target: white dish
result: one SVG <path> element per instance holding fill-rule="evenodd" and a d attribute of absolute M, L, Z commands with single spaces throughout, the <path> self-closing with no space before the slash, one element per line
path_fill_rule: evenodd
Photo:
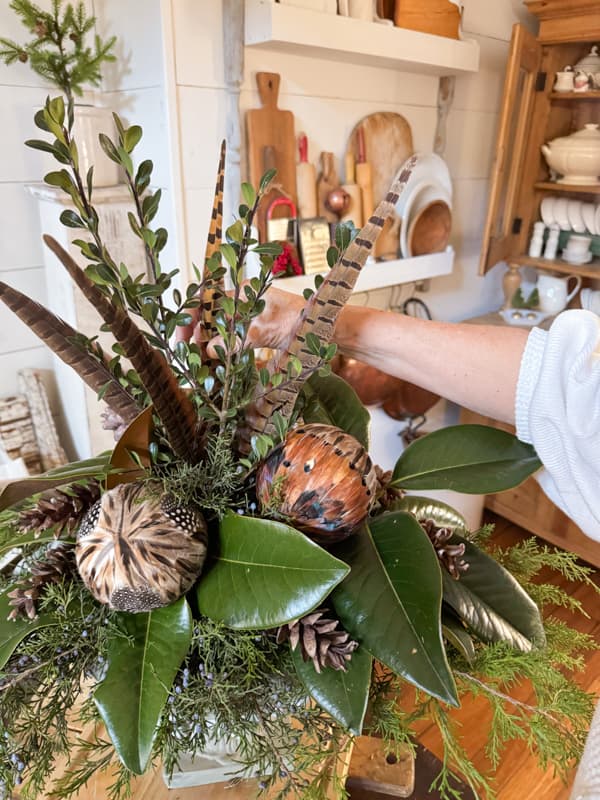
<path fill-rule="evenodd" d="M 584 256 L 569 254 L 568 250 L 566 249 L 562 251 L 562 260 L 570 264 L 580 266 L 588 263 L 592 261 L 593 257 L 592 253 L 588 251 Z"/>
<path fill-rule="evenodd" d="M 593 203 L 582 203 L 582 218 L 588 232 L 593 235 L 600 233 L 600 232 L 596 227 L 595 219 L 596 207 Z"/>
<path fill-rule="evenodd" d="M 568 217 L 568 202 L 566 198 L 562 197 L 556 197 L 554 203 L 553 210 L 555 221 L 562 230 L 570 230 L 570 225 Z"/>
<path fill-rule="evenodd" d="M 549 316 L 549 314 L 541 311 L 530 309 L 519 309 L 510 308 L 506 309 L 502 309 L 498 312 L 507 324 L 519 326 L 532 327 L 538 324 Z"/>
<path fill-rule="evenodd" d="M 555 197 L 546 197 L 541 201 L 540 211 L 541 217 L 546 226 L 549 226 L 555 222 L 554 213 L 554 205 Z"/>
<path fill-rule="evenodd" d="M 575 233 L 584 233 L 586 229 L 582 215 L 582 202 L 578 200 L 567 199 L 567 215 L 570 227 Z"/>
<path fill-rule="evenodd" d="M 417 160 L 404 190 L 400 196 L 396 205 L 396 212 L 403 220 L 405 216 L 404 211 L 408 198 L 414 191 L 413 187 L 419 184 L 439 185 L 443 189 L 452 197 L 452 184 L 448 168 L 444 160 L 436 154 L 432 153 L 426 154 L 416 152 Z M 398 176 L 406 166 L 406 161 L 397 172 Z"/>

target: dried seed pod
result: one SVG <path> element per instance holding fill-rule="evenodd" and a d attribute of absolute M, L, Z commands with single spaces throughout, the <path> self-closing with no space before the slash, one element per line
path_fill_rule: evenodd
<path fill-rule="evenodd" d="M 138 483 L 120 485 L 105 493 L 86 515 L 78 532 L 76 551 L 77 566 L 82 579 L 95 598 L 117 610 L 135 612 L 148 611 L 174 602 L 190 588 L 200 573 L 206 555 L 207 543 L 206 524 L 201 514 L 193 509 L 176 505 L 171 495 L 162 493 L 159 486 Z"/>
<path fill-rule="evenodd" d="M 278 512 L 313 538 L 324 543 L 331 543 L 346 537 L 365 519 L 376 490 L 377 480 L 375 469 L 366 451 L 354 437 L 335 427 L 321 424 L 307 424 L 292 430 L 281 445 L 274 451 L 261 468 L 257 476 L 257 495 L 263 507 L 275 507 Z"/>

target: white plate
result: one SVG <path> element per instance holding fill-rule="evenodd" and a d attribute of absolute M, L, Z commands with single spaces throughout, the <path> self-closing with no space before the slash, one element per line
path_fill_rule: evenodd
<path fill-rule="evenodd" d="M 554 217 L 556 222 L 562 230 L 570 230 L 570 225 L 568 217 L 568 202 L 566 198 L 560 197 L 555 199 L 553 209 Z"/>
<path fill-rule="evenodd" d="M 533 327 L 551 315 L 541 311 L 529 309 L 518 309 L 510 308 L 508 309 L 502 309 L 498 312 L 507 323 L 511 325 Z"/>
<path fill-rule="evenodd" d="M 596 208 L 594 204 L 590 203 L 582 203 L 582 217 L 587 230 L 590 234 L 595 235 L 600 233 L 596 228 L 595 217 Z"/>
<path fill-rule="evenodd" d="M 431 203 L 437 200 L 443 200 L 451 210 L 452 204 L 450 195 L 444 188 L 439 185 L 434 185 L 423 183 L 416 186 L 405 207 L 405 217 L 402 221 L 400 236 L 400 251 L 403 257 L 407 258 L 413 256 L 408 241 L 408 233 L 410 229 L 412 221 L 421 210 Z"/>
<path fill-rule="evenodd" d="M 577 256 L 570 256 L 566 249 L 562 251 L 562 260 L 570 264 L 579 266 L 586 264 L 592 261 L 593 257 L 592 253 L 588 251 L 583 257 Z"/>
<path fill-rule="evenodd" d="M 584 233 L 586 229 L 582 215 L 582 201 L 569 199 L 567 202 L 567 215 L 570 227 L 575 233 Z"/>
<path fill-rule="evenodd" d="M 546 226 L 549 226 L 555 222 L 554 213 L 554 209 L 553 211 L 555 197 L 549 197 L 544 198 L 541 203 L 540 210 L 541 217 Z"/>
<path fill-rule="evenodd" d="M 414 167 L 404 190 L 400 196 L 396 205 L 396 212 L 403 220 L 405 215 L 405 206 L 413 191 L 413 187 L 419 184 L 439 185 L 443 189 L 452 197 L 452 184 L 448 168 L 444 160 L 436 154 L 432 153 L 427 154 L 416 153 L 418 160 Z M 405 167 L 406 162 L 400 168 L 397 174 L 400 174 Z"/>

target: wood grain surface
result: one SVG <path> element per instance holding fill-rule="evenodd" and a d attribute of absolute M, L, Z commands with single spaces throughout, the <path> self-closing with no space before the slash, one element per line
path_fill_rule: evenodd
<path fill-rule="evenodd" d="M 248 150 L 249 180 L 256 188 L 264 171 L 264 159 L 265 147 L 273 147 L 274 162 L 277 173 L 276 183 L 280 184 L 282 191 L 297 204 L 296 179 L 296 147 L 293 112 L 279 109 L 277 105 L 279 92 L 280 78 L 278 73 L 257 72 L 256 77 L 262 108 L 246 111 L 246 126 Z"/>

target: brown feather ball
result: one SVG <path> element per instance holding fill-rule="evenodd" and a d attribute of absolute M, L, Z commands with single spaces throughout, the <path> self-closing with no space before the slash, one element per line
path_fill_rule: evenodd
<path fill-rule="evenodd" d="M 316 540 L 325 543 L 332 543 L 349 536 L 366 517 L 378 484 L 375 469 L 364 448 L 354 437 L 335 427 L 322 424 L 307 424 L 294 429 L 264 463 L 257 475 L 257 495 L 263 508 L 275 506 L 278 513 Z"/>
<path fill-rule="evenodd" d="M 120 485 L 105 493 L 86 515 L 78 532 L 76 548 L 77 567 L 84 583 L 97 600 L 119 611 L 143 612 L 173 603 L 191 587 L 200 573 L 206 556 L 207 542 L 206 524 L 201 514 L 193 509 L 176 505 L 172 497 L 151 484 L 130 483 Z"/>

